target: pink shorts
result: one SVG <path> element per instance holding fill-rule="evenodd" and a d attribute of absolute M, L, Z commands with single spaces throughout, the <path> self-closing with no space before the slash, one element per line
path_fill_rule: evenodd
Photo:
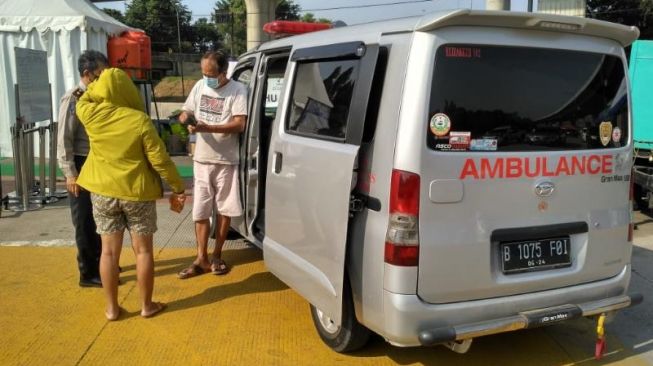
<path fill-rule="evenodd" d="M 210 164 L 194 162 L 194 182 L 193 205 L 193 220 L 197 221 L 209 219 L 212 215 L 213 208 L 216 207 L 219 214 L 225 216 L 234 217 L 242 215 L 242 206 L 240 201 L 238 171 L 237 169 L 238 165 Z"/>

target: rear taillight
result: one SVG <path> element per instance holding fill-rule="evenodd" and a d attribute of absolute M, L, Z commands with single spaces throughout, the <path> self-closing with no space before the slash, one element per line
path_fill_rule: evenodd
<path fill-rule="evenodd" d="M 632 170 L 631 173 L 630 180 L 629 199 L 630 213 L 629 211 L 630 216 L 630 220 L 628 228 L 628 235 L 627 239 L 629 243 L 633 241 L 633 235 L 634 227 L 633 218 L 634 196 L 634 170 Z"/>
<path fill-rule="evenodd" d="M 390 215 L 386 237 L 384 262 L 399 266 L 417 266 L 419 257 L 419 240 L 418 229 L 420 178 L 418 174 L 393 169 L 392 173 L 389 211 Z"/>

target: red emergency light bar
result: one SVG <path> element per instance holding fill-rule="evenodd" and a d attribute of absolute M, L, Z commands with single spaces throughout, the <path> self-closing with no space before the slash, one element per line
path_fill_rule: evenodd
<path fill-rule="evenodd" d="M 331 23 L 313 23 L 297 21 L 288 21 L 279 20 L 267 23 L 263 26 L 263 29 L 266 33 L 274 35 L 295 35 L 328 29 L 332 28 Z"/>

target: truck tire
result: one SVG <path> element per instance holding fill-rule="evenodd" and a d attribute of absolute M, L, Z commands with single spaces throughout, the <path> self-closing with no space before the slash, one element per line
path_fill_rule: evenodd
<path fill-rule="evenodd" d="M 342 323 L 340 327 L 336 326 L 323 312 L 311 304 L 310 306 L 313 323 L 322 341 L 335 351 L 339 353 L 345 353 L 354 351 L 363 347 L 367 342 L 370 335 L 370 331 L 356 320 L 350 286 L 346 279 L 343 290 Z"/>

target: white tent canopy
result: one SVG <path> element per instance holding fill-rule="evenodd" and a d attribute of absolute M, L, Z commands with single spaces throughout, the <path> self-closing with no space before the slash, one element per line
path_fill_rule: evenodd
<path fill-rule="evenodd" d="M 12 156 L 10 126 L 14 124 L 16 113 L 14 87 L 16 80 L 16 71 L 14 47 L 28 48 L 47 52 L 48 75 L 52 90 L 53 115 L 56 122 L 60 97 L 69 89 L 78 83 L 77 59 L 83 51 L 90 49 L 98 50 L 106 54 L 108 37 L 119 34 L 130 28 L 109 16 L 87 0 L 0 0 L 0 157 Z"/>

